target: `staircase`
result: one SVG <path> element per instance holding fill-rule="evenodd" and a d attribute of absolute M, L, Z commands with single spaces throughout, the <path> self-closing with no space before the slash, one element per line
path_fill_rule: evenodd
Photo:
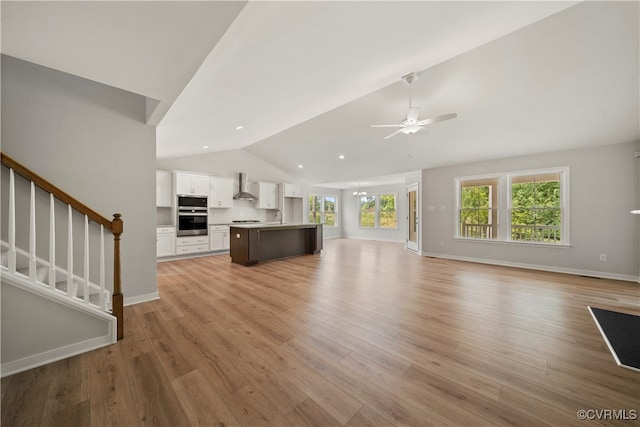
<path fill-rule="evenodd" d="M 85 298 L 85 289 L 82 278 L 74 275 L 71 282 L 71 287 L 69 287 L 69 276 L 66 270 L 56 267 L 56 270 L 53 281 L 53 288 L 49 283 L 49 276 L 50 264 L 42 259 L 36 258 L 35 279 L 35 284 L 39 285 L 47 290 L 53 290 L 54 293 L 61 296 L 67 296 L 79 303 L 86 303 Z M 102 289 L 96 284 L 89 282 L 88 303 L 94 308 L 109 312 L 111 308 L 110 291 L 106 289 Z M 0 266 L 3 276 L 9 274 L 8 263 L 8 256 L 9 250 L 4 248 L 9 246 L 7 242 L 1 241 L 0 244 L 3 249 L 0 250 Z M 23 281 L 30 281 L 30 276 L 29 267 L 17 267 L 13 278 Z M 27 255 L 22 250 L 15 248 L 23 257 Z"/>
<path fill-rule="evenodd" d="M 2 168 L 2 215 L 0 249 L 0 273 L 2 288 L 2 359 L 2 377 L 113 343 L 123 337 L 123 296 L 120 283 L 120 237 L 123 228 L 120 214 L 114 214 L 114 220 L 107 219 L 4 154 L 0 153 Z M 107 251 L 110 241 L 105 244 L 105 233 L 113 236 L 113 251 Z M 113 268 L 106 268 L 111 260 Z"/>

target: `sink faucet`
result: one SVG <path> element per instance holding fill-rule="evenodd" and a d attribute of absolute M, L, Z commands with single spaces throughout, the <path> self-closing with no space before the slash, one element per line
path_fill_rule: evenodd
<path fill-rule="evenodd" d="M 283 222 L 283 218 L 282 213 L 279 209 L 276 209 L 274 215 L 276 220 L 278 220 L 278 213 L 279 215 L 279 219 L 281 225 Z"/>

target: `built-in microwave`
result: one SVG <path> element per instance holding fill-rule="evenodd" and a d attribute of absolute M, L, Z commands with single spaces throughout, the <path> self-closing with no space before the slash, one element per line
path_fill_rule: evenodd
<path fill-rule="evenodd" d="M 189 209 L 197 208 L 207 210 L 207 197 L 203 196 L 197 196 L 177 195 L 177 205 L 180 210 L 182 208 Z"/>
<path fill-rule="evenodd" d="M 208 235 L 208 224 L 207 197 L 189 196 L 177 195 L 177 236 L 204 235 Z"/>

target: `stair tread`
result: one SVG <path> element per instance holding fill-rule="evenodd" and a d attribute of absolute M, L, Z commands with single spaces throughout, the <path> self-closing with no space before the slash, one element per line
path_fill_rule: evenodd
<path fill-rule="evenodd" d="M 49 266 L 37 265 L 36 268 L 36 279 L 41 282 L 48 283 Z M 100 291 L 90 286 L 89 301 L 93 304 L 100 306 Z M 0 265 L 7 267 L 8 265 L 8 250 L 3 248 L 0 252 Z M 78 298 L 83 299 L 84 284 L 81 278 L 74 278 L 74 282 L 80 294 Z M 60 291 L 67 293 L 67 280 L 62 280 L 55 283 L 55 288 Z M 16 268 L 16 272 L 24 276 L 29 277 L 29 267 Z M 107 306 L 109 306 L 109 302 L 107 300 Z"/>

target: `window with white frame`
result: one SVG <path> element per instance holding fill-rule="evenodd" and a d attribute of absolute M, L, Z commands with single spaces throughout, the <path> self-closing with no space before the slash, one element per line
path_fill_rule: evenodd
<path fill-rule="evenodd" d="M 397 200 L 395 193 L 381 193 L 365 195 L 359 197 L 359 227 L 364 228 L 398 229 L 397 218 Z"/>
<path fill-rule="evenodd" d="M 509 210 L 510 240 L 515 241 L 522 241 L 555 244 L 560 243 L 566 243 L 567 239 L 563 227 L 568 222 L 564 215 L 566 211 L 563 196 L 566 191 L 563 184 L 567 173 L 563 170 L 549 170 L 518 174 L 512 174 L 508 175 L 509 195 Z"/>
<path fill-rule="evenodd" d="M 569 167 L 536 170 L 495 174 L 488 176 L 460 177 L 456 178 L 456 224 L 455 237 L 471 239 L 534 243 L 538 244 L 569 245 Z M 503 205 L 507 209 L 499 209 Z"/>
<path fill-rule="evenodd" d="M 317 195 L 309 194 L 309 222 L 314 223 L 324 223 L 325 226 L 333 227 L 337 226 L 337 197 L 333 195 Z"/>
<path fill-rule="evenodd" d="M 465 179 L 459 181 L 459 199 L 458 214 L 459 228 L 458 232 L 460 237 L 482 239 L 497 239 L 499 235 L 498 225 L 499 203 L 499 177 L 486 177 L 482 178 Z"/>

